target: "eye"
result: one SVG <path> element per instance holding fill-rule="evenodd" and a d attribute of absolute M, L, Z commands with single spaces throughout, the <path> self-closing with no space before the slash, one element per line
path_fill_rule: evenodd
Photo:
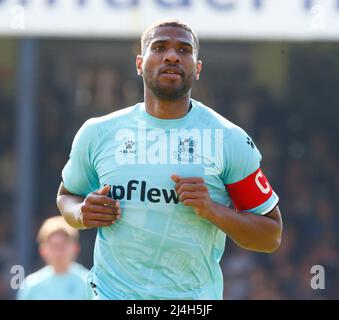
<path fill-rule="evenodd" d="M 179 50 L 180 53 L 186 53 L 184 54 L 191 53 L 192 53 L 191 49 L 186 47 L 181 47 Z"/>
<path fill-rule="evenodd" d="M 166 48 L 162 45 L 159 45 L 152 47 L 152 51 L 159 52 L 166 50 L 164 49 Z"/>

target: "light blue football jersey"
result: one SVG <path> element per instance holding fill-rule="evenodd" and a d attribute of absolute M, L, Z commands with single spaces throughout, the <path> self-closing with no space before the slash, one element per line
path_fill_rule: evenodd
<path fill-rule="evenodd" d="M 191 99 L 192 109 L 181 119 L 159 119 L 148 114 L 143 103 L 117 111 L 103 117 L 90 119 L 83 125 L 74 138 L 69 160 L 63 170 L 62 175 L 65 188 L 75 194 L 85 196 L 108 183 L 112 187 L 109 196 L 120 201 L 122 209 L 121 219 L 111 226 L 98 228 L 94 252 L 94 266 L 90 273 L 89 282 L 94 283 L 93 299 L 223 299 L 223 279 L 219 262 L 224 251 L 226 235 L 212 223 L 196 215 L 193 209 L 180 203 L 174 189 L 175 184 L 170 178 L 173 173 L 183 177 L 203 177 L 212 200 L 229 207 L 231 199 L 224 185 L 242 180 L 259 168 L 261 156 L 256 147 L 248 144 L 248 135 L 240 128 L 199 102 Z M 270 198 L 259 206 L 246 211 L 258 214 L 265 214 L 274 208 L 278 201 L 277 195 L 273 192 Z"/>
<path fill-rule="evenodd" d="M 88 300 L 87 281 L 89 270 L 77 263 L 72 263 L 68 271 L 62 274 L 56 274 L 52 266 L 46 266 L 25 278 L 21 289 L 18 289 L 17 296 L 18 301 L 19 300 Z"/>

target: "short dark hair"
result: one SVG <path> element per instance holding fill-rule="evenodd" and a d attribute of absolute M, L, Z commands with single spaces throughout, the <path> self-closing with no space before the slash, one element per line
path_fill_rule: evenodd
<path fill-rule="evenodd" d="M 143 33 L 141 39 L 141 54 L 145 54 L 144 53 L 151 39 L 152 33 L 152 31 L 160 27 L 176 27 L 181 28 L 191 33 L 194 39 L 194 50 L 198 53 L 200 47 L 199 40 L 196 34 L 190 26 L 183 22 L 177 19 L 165 19 L 157 21 L 148 27 Z"/>

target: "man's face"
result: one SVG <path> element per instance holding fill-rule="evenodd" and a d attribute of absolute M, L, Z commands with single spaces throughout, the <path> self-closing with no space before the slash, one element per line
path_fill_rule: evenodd
<path fill-rule="evenodd" d="M 145 90 L 150 90 L 157 98 L 165 100 L 175 100 L 181 98 L 190 91 L 194 79 L 198 79 L 202 65 L 201 61 L 197 61 L 197 54 L 195 51 L 193 34 L 179 27 L 166 27 L 155 28 L 153 35 L 146 48 L 143 56 L 138 56 L 136 61 L 138 74 L 143 76 L 144 82 L 146 86 Z"/>

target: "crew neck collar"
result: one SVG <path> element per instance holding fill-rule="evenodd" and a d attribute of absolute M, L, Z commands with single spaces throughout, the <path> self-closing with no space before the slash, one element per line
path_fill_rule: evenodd
<path fill-rule="evenodd" d="M 144 119 L 148 122 L 159 126 L 159 128 L 165 127 L 170 125 L 179 126 L 181 125 L 194 116 L 194 115 L 197 111 L 197 107 L 196 107 L 194 102 L 191 98 L 190 101 L 190 105 L 191 105 L 190 109 L 183 117 L 174 119 L 164 119 L 158 118 L 150 114 L 146 111 L 146 107 L 144 102 L 137 104 L 139 105 L 140 113 L 143 119 Z"/>

